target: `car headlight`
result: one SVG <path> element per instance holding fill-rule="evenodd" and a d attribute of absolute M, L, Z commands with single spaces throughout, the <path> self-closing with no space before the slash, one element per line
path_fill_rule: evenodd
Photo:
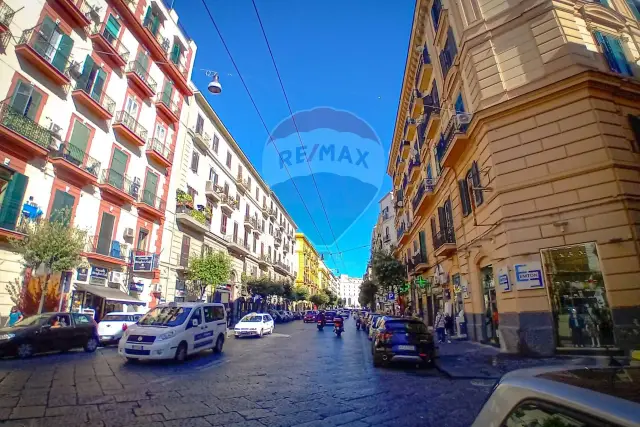
<path fill-rule="evenodd" d="M 176 335 L 176 331 L 174 330 L 167 332 L 158 336 L 156 339 L 156 341 L 160 341 L 167 340 L 175 336 Z"/>
<path fill-rule="evenodd" d="M 15 336 L 15 334 L 11 333 L 7 334 L 4 334 L 0 335 L 0 341 L 4 341 L 13 339 Z"/>

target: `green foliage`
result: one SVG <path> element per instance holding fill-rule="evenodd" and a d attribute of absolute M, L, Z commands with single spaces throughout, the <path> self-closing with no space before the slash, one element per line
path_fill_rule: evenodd
<path fill-rule="evenodd" d="M 331 306 L 333 306 L 337 305 L 338 301 L 338 296 L 333 293 L 332 291 L 327 289 L 322 292 L 327 296 L 328 300 L 327 304 Z"/>
<path fill-rule="evenodd" d="M 210 220 L 212 217 L 212 211 L 208 206 L 204 208 L 204 214 L 206 218 Z"/>
<path fill-rule="evenodd" d="M 360 290 L 359 301 L 362 307 L 372 304 L 375 300 L 375 296 L 378 291 L 378 287 L 373 281 L 369 280 L 365 280 L 361 285 Z"/>
<path fill-rule="evenodd" d="M 302 286 L 297 286 L 294 291 L 296 295 L 296 300 L 299 301 L 304 301 L 308 299 L 309 295 L 308 289 Z"/>
<path fill-rule="evenodd" d="M 190 217 L 191 215 L 194 219 L 203 224 L 205 223 L 206 219 L 205 213 L 199 210 L 194 209 L 190 211 Z"/>
<path fill-rule="evenodd" d="M 322 307 L 328 304 L 330 300 L 328 295 L 324 292 L 322 291 L 317 294 L 311 296 L 309 299 L 312 303 L 319 307 Z"/>
<path fill-rule="evenodd" d="M 189 266 L 185 272 L 186 276 L 191 282 L 191 286 L 193 290 L 199 292 L 200 299 L 203 297 L 208 287 L 214 287 L 228 281 L 231 271 L 231 259 L 227 253 L 220 251 L 216 251 L 209 253 L 204 253 L 203 255 L 189 258 Z"/>
<path fill-rule="evenodd" d="M 14 250 L 22 256 L 25 266 L 31 268 L 35 271 L 44 266 L 48 278 L 42 282 L 42 296 L 38 313 L 41 313 L 44 302 L 44 298 L 47 293 L 50 275 L 55 272 L 62 272 L 74 269 L 83 264 L 82 252 L 84 251 L 87 238 L 86 232 L 75 227 L 69 225 L 70 211 L 64 210 L 57 215 L 55 220 L 42 220 L 30 223 L 25 229 L 26 235 L 22 240 L 11 239 L 10 243 Z"/>
<path fill-rule="evenodd" d="M 176 200 L 178 205 L 193 207 L 193 199 L 191 195 L 187 193 L 182 190 L 177 190 L 176 193 Z"/>
<path fill-rule="evenodd" d="M 383 291 L 398 291 L 396 290 L 406 282 L 406 271 L 404 265 L 390 254 L 382 251 L 378 251 L 373 254 L 372 259 L 372 265 L 373 279 Z"/>
<path fill-rule="evenodd" d="M 292 283 L 289 281 L 284 281 L 283 283 L 282 281 L 283 290 L 283 294 L 284 298 L 289 300 L 291 301 L 295 301 L 297 296 L 296 296 Z"/>

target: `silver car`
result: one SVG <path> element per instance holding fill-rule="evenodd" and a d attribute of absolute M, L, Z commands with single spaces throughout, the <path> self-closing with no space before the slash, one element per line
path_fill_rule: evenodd
<path fill-rule="evenodd" d="M 542 427 L 546 426 L 579 427 L 640 427 L 640 367 L 616 368 L 589 368 L 566 366 L 561 367 L 524 369 L 506 374 L 498 383 L 471 427 Z"/>

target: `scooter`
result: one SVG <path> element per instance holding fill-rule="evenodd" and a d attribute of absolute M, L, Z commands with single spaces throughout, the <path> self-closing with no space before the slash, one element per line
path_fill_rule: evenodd
<path fill-rule="evenodd" d="M 324 322 L 321 320 L 320 319 L 317 323 L 317 327 L 319 331 L 322 331 L 324 327 Z"/>
<path fill-rule="evenodd" d="M 361 320 L 358 318 L 356 321 L 356 327 L 358 331 L 361 329 Z"/>
<path fill-rule="evenodd" d="M 344 330 L 342 322 L 335 322 L 334 320 L 334 332 L 339 338 L 341 335 L 341 334 Z"/>

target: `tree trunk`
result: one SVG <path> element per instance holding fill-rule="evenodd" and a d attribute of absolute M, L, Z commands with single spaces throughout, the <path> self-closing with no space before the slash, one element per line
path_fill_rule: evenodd
<path fill-rule="evenodd" d="M 49 271 L 45 277 L 45 281 L 43 286 L 41 286 L 41 290 L 42 290 L 39 304 L 38 313 L 39 314 L 41 314 L 44 307 L 44 303 L 45 301 L 49 283 L 50 278 L 51 274 L 50 275 Z"/>

